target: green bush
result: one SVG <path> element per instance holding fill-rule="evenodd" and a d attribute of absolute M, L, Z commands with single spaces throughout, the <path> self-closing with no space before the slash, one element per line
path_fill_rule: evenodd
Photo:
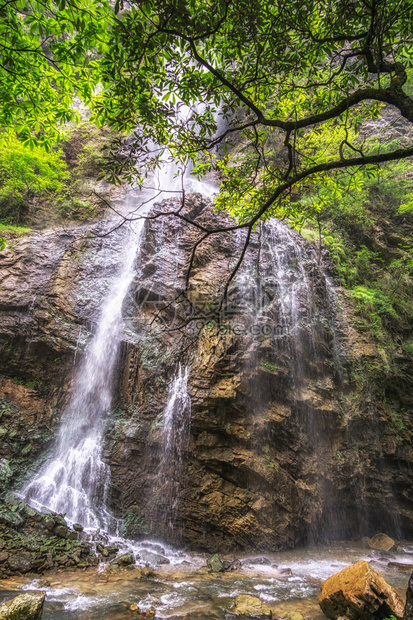
<path fill-rule="evenodd" d="M 21 142 L 14 131 L 7 130 L 0 133 L 0 219 L 11 224 L 18 224 L 21 220 L 23 215 L 29 210 L 31 202 L 36 195 L 54 194 L 61 190 L 68 175 L 68 170 L 66 164 L 63 160 L 60 151 L 47 152 L 44 148 L 37 146 L 28 147 Z"/>

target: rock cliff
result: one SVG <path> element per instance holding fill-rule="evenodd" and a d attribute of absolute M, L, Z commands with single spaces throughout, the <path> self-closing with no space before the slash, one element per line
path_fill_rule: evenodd
<path fill-rule="evenodd" d="M 356 537 L 380 529 L 396 536 L 413 534 L 412 494 L 409 474 L 413 457 L 410 426 L 401 413 L 411 405 L 404 358 L 400 358 L 400 376 L 387 375 L 373 342 L 355 330 L 351 305 L 343 292 L 332 288 L 327 257 L 320 261 L 312 245 L 282 225 L 255 231 L 245 261 L 220 310 L 221 291 L 242 243 L 242 231 L 213 236 L 199 247 L 186 294 L 182 295 L 190 252 L 200 232 L 181 220 L 160 218 L 148 220 L 136 276 L 125 306 L 125 331 L 118 363 L 115 401 L 103 448 L 112 476 L 112 509 L 123 518 L 127 536 L 160 535 L 198 549 L 277 549 L 321 539 Z M 124 235 L 122 228 L 105 237 L 109 224 L 96 225 L 37 233 L 16 242 L 0 257 L 0 362 L 1 384 L 0 474 L 3 487 L 18 486 L 45 455 L 67 400 L 74 369 L 94 328 L 94 317 L 117 267 L 116 257 Z M 159 481 L 159 466 L 162 456 L 162 417 L 178 361 L 189 366 L 188 392 L 191 399 L 191 428 L 189 442 L 183 449 L 179 480 L 175 480 L 173 463 L 170 477 Z M 219 221 L 199 194 L 187 199 L 187 216 L 204 222 Z M 174 483 L 176 510 L 168 512 L 166 488 Z"/>

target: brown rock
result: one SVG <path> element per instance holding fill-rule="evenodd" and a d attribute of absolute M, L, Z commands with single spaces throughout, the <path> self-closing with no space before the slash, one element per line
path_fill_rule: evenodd
<path fill-rule="evenodd" d="M 409 580 L 408 585 L 408 587 L 406 593 L 406 602 L 404 614 L 403 619 L 406 620 L 413 620 L 413 573 L 412 573 Z"/>
<path fill-rule="evenodd" d="M 360 618 L 370 619 L 372 616 L 384 618 L 392 615 L 399 619 L 403 618 L 404 606 L 402 600 L 394 589 L 365 561 L 360 561 L 348 567 L 326 580 L 321 586 L 322 590 L 319 602 L 321 609 L 327 617 L 335 620 L 342 615 L 353 620 Z"/>
<path fill-rule="evenodd" d="M 395 541 L 385 534 L 383 533 L 379 533 L 374 536 L 369 540 L 368 544 L 370 548 L 377 550 L 385 551 L 389 551 L 394 545 Z"/>

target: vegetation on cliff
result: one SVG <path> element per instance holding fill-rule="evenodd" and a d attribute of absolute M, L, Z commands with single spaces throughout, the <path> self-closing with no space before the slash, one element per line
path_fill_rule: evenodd
<path fill-rule="evenodd" d="M 48 151 L 42 145 L 28 146 L 14 131 L 6 130 L 0 133 L 0 235 L 8 239 L 28 233 L 31 228 L 42 228 L 64 223 L 90 221 L 102 215 L 105 204 L 103 199 L 108 192 L 95 192 L 96 185 L 103 159 L 101 148 L 112 139 L 112 134 L 105 128 L 98 129 L 85 121 L 74 126 L 68 125 L 60 143 Z"/>

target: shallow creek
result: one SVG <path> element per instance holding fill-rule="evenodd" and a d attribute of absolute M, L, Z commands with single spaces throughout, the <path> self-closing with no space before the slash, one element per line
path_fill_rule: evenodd
<path fill-rule="evenodd" d="M 237 556 L 243 561 L 240 569 L 236 572 L 208 574 L 197 574 L 198 569 L 205 564 L 208 556 L 175 551 L 162 545 L 170 564 L 155 567 L 155 576 L 141 580 L 139 568 L 108 573 L 103 566 L 82 571 L 48 572 L 39 579 L 29 575 L 0 581 L 0 600 L 5 600 L 22 590 L 33 589 L 42 589 L 47 591 L 43 620 L 132 620 L 138 614 L 129 607 L 136 605 L 142 610 L 156 609 L 156 618 L 207 620 L 223 620 L 230 617 L 230 609 L 236 596 L 243 593 L 257 596 L 271 608 L 275 618 L 283 618 L 295 613 L 317 620 L 324 618 L 318 605 L 318 597 L 322 581 L 347 566 L 361 559 L 372 562 L 372 566 L 404 597 L 413 561 L 413 544 L 400 545 L 388 560 L 380 559 L 380 552 L 373 552 L 361 543 L 344 543 L 333 546 L 321 546 L 285 552 L 271 553 L 253 556 Z M 388 562 L 404 563 L 405 567 L 389 567 Z M 271 562 L 263 565 L 260 558 L 265 558 Z"/>

